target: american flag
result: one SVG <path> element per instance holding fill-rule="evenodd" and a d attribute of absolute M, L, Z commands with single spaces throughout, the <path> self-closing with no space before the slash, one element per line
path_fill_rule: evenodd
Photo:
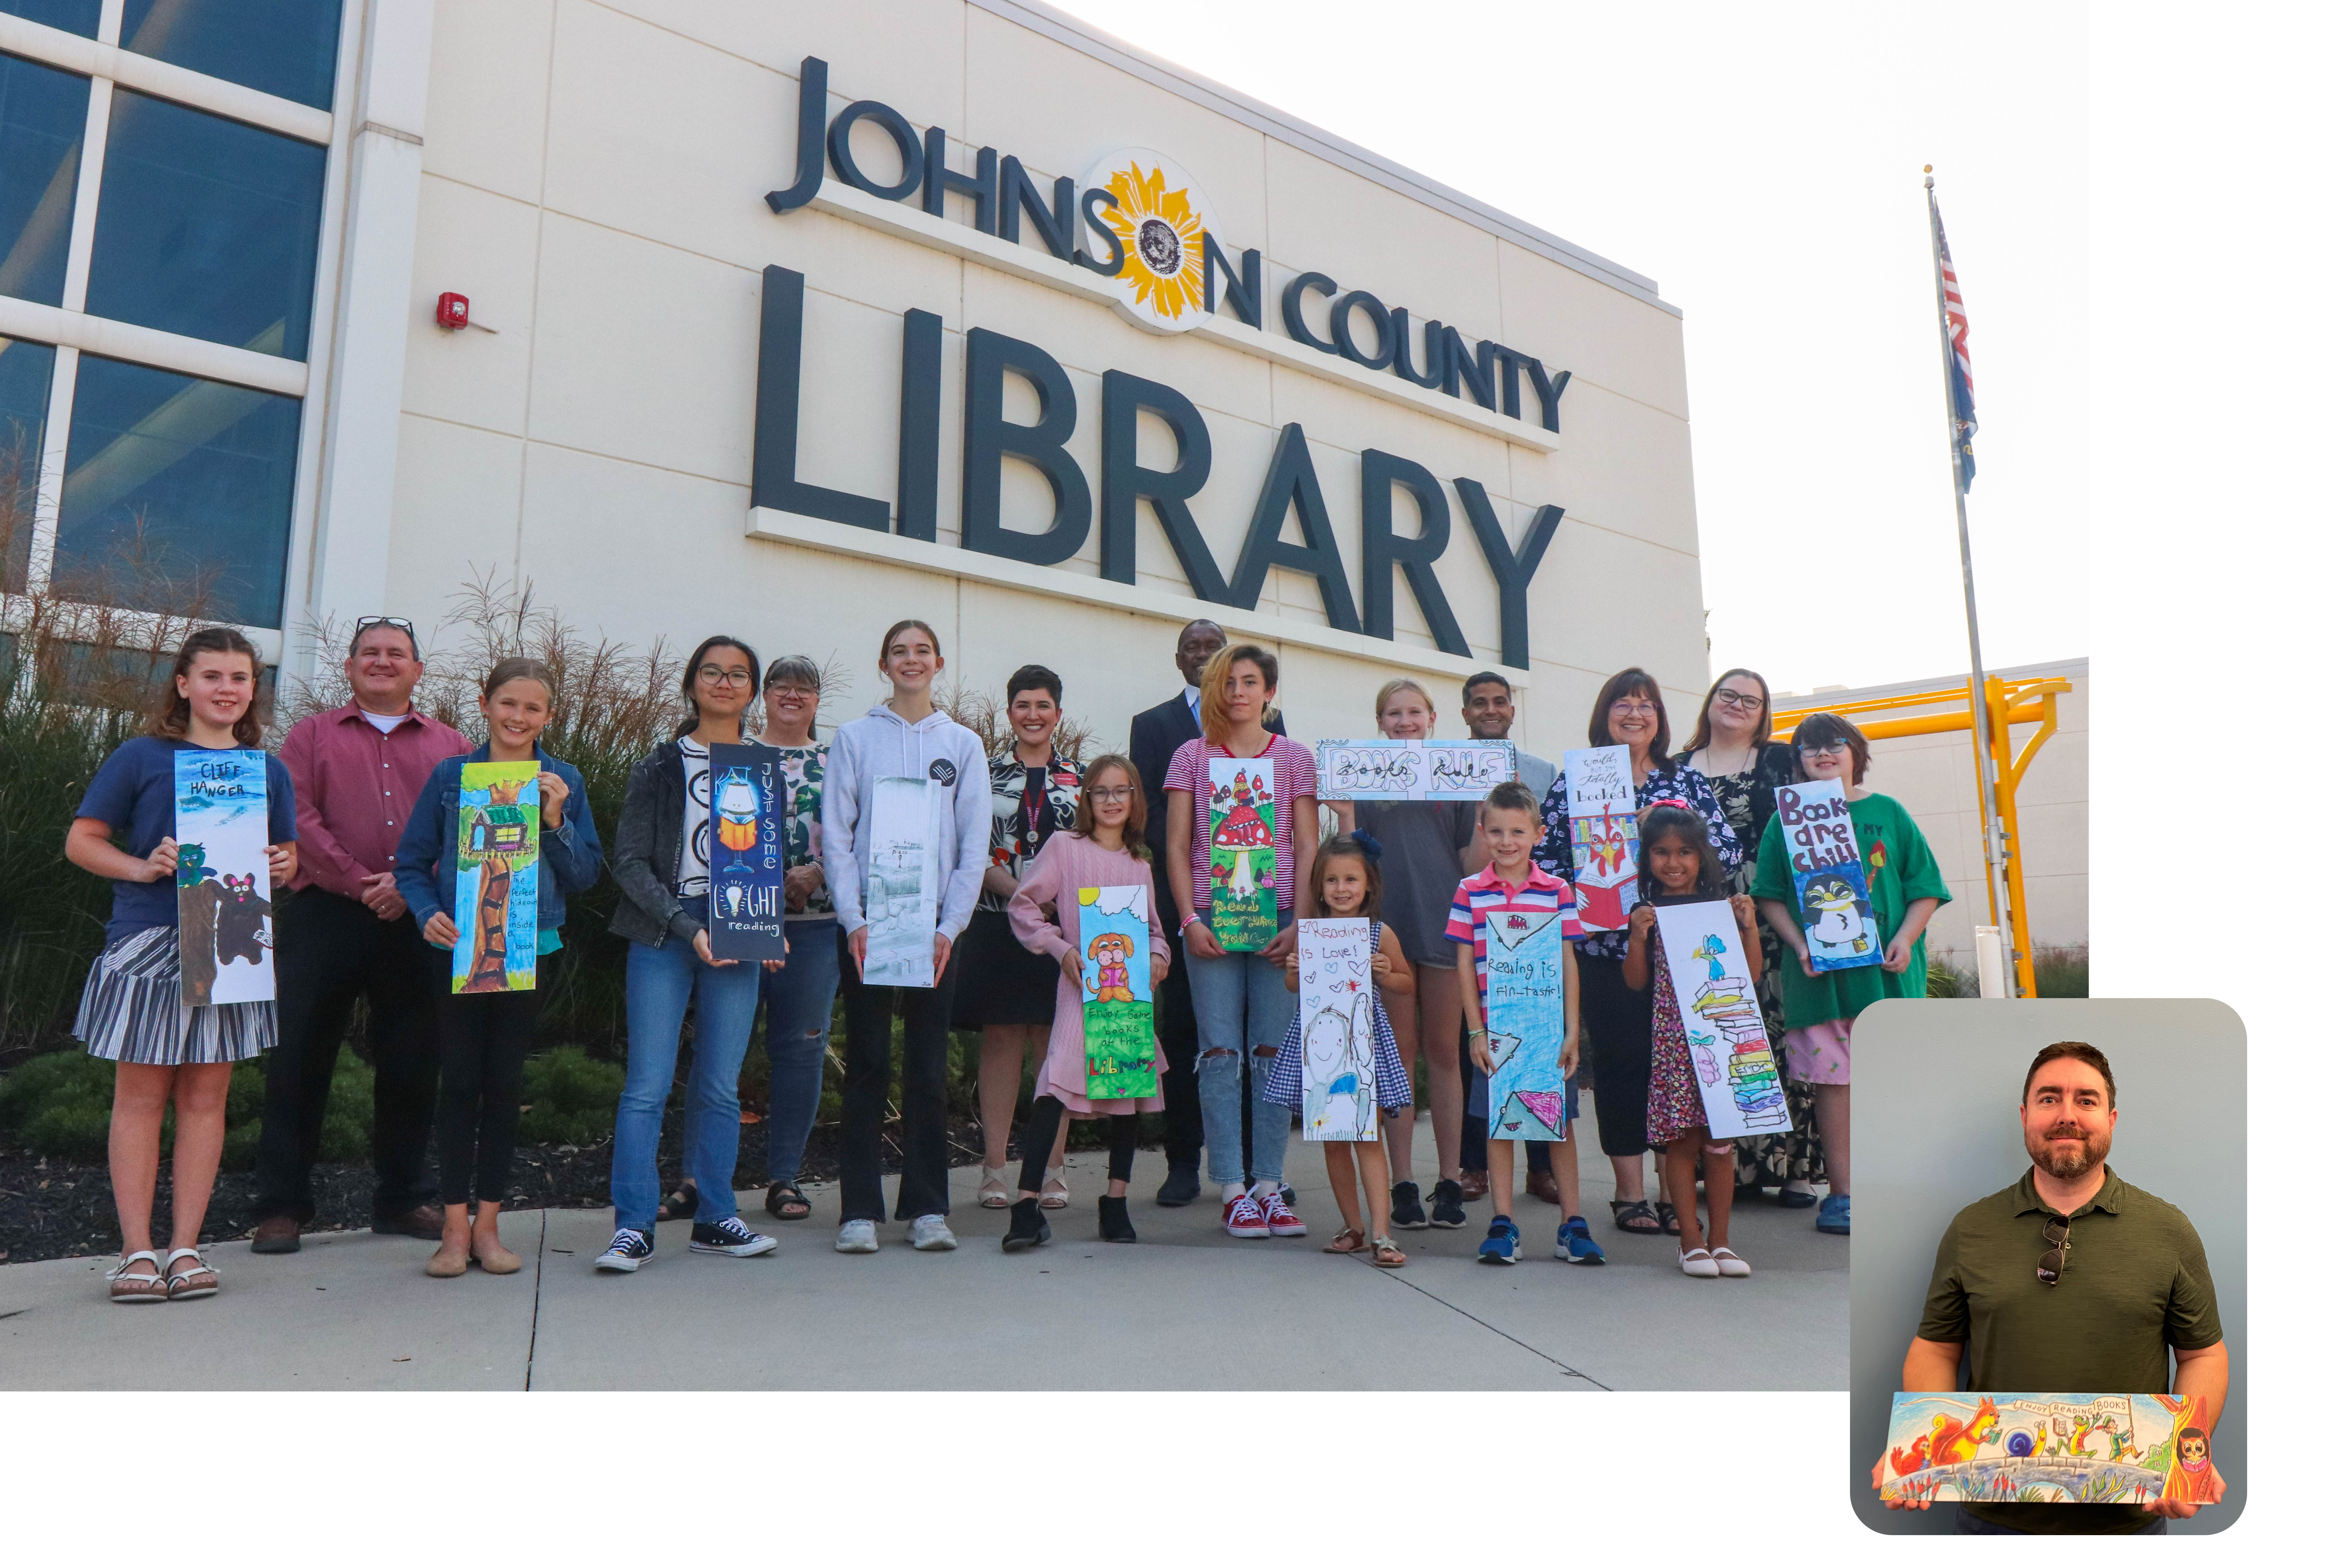
<path fill-rule="evenodd" d="M 1968 321 L 1940 216 L 1931 188 L 1929 199 L 1940 270 L 1942 308 L 1945 326 L 1946 367 L 1950 384 L 1957 441 L 1960 457 L 1962 493 L 1968 493 L 1976 469 L 1971 442 L 1978 427 L 1973 399 L 1973 378 L 1968 342 Z"/>

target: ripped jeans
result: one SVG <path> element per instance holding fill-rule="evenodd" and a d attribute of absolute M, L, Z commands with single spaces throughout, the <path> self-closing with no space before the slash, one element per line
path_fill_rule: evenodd
<path fill-rule="evenodd" d="M 1280 1182 L 1289 1138 L 1291 1117 L 1260 1097 L 1297 1009 L 1298 998 L 1285 986 L 1283 969 L 1258 953 L 1234 953 L 1204 960 L 1183 951 L 1200 1044 L 1197 1068 L 1208 1180 L 1219 1184 L 1246 1180 Z M 1243 1153 L 1243 1100 L 1247 1097 L 1251 1122 L 1247 1167 Z M 1279 928 L 1287 928 L 1293 916 L 1287 909 L 1277 911 Z M 1250 1068 L 1245 1075 L 1241 1068 L 1245 1055 Z"/>
<path fill-rule="evenodd" d="M 763 973 L 761 989 L 767 1005 L 766 1048 L 771 1069 L 766 1168 L 770 1182 L 797 1182 L 805 1146 L 818 1111 L 824 1065 L 843 959 L 836 920 L 788 921 L 785 930 L 792 947 L 784 970 Z"/>

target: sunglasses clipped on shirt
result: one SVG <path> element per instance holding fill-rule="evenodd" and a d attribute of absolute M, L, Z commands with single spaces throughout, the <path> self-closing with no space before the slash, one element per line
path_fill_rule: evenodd
<path fill-rule="evenodd" d="M 2036 1265 L 2035 1276 L 2042 1283 L 2054 1289 L 2059 1282 L 2071 1245 L 2070 1237 L 2071 1218 L 2053 1217 L 2045 1222 L 2042 1238 L 2050 1244 L 2050 1248 L 2042 1254 Z"/>

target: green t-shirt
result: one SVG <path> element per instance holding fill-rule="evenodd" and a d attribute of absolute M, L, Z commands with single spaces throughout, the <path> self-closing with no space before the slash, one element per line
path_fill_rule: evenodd
<path fill-rule="evenodd" d="M 1874 793 L 1852 801 L 1849 808 L 1854 836 L 1864 864 L 1868 890 L 1883 948 L 1889 944 L 1912 900 L 1927 897 L 1945 903 L 1951 898 L 1928 844 L 1906 809 L 1891 796 Z M 1828 972 L 1813 979 L 1804 975 L 1799 946 L 1783 946 L 1781 959 L 1785 1026 L 1793 1029 L 1835 1020 L 1854 1018 L 1872 1003 L 1886 997 L 1924 997 L 1928 967 L 1923 934 L 1914 942 L 1909 966 L 1898 976 L 1875 964 Z M 1791 903 L 1794 888 L 1786 837 L 1777 819 L 1766 825 L 1750 893 L 1757 900 Z"/>
<path fill-rule="evenodd" d="M 2170 1348 L 2202 1350 L 2224 1337 L 2206 1257 L 2194 1226 L 2173 1205 L 2123 1182 L 2110 1166 L 2098 1195 L 2072 1215 L 2066 1261 L 2054 1288 L 2038 1280 L 2035 1265 L 2048 1247 L 2042 1229 L 2055 1214 L 2034 1187 L 2031 1167 L 2017 1184 L 1970 1205 L 1954 1217 L 1941 1240 L 1917 1334 L 1938 1343 L 1968 1342 L 1970 1393 L 2157 1394 L 2171 1391 Z M 2133 1504 L 1969 1504 L 1969 1511 L 1989 1521 L 2035 1533 L 2127 1533 L 2147 1528 L 2155 1516 Z"/>

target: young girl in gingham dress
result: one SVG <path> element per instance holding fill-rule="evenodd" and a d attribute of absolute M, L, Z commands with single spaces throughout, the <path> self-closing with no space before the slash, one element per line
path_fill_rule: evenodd
<path fill-rule="evenodd" d="M 1305 918 L 1369 919 L 1371 958 L 1370 1018 L 1373 1047 L 1375 1100 L 1384 1118 L 1411 1113 L 1412 1093 L 1382 998 L 1383 991 L 1408 998 L 1414 993 L 1414 975 L 1397 939 L 1378 919 L 1380 900 L 1379 844 L 1366 833 L 1327 839 L 1318 850 L 1308 881 L 1308 894 L 1318 907 Z M 1403 1267 L 1407 1257 L 1385 1233 L 1368 1237 L 1356 1192 L 1360 1177 L 1376 1225 L 1390 1189 L 1385 1149 L 1377 1137 L 1365 1142 L 1323 1142 L 1327 1169 L 1346 1225 L 1324 1250 L 1342 1254 L 1370 1250 L 1377 1266 Z M 1303 1057 L 1307 1020 L 1302 1007 L 1294 1016 L 1261 1092 L 1265 1102 L 1305 1115 Z M 1297 949 L 1286 961 L 1286 984 L 1295 993 L 1301 984 Z"/>

